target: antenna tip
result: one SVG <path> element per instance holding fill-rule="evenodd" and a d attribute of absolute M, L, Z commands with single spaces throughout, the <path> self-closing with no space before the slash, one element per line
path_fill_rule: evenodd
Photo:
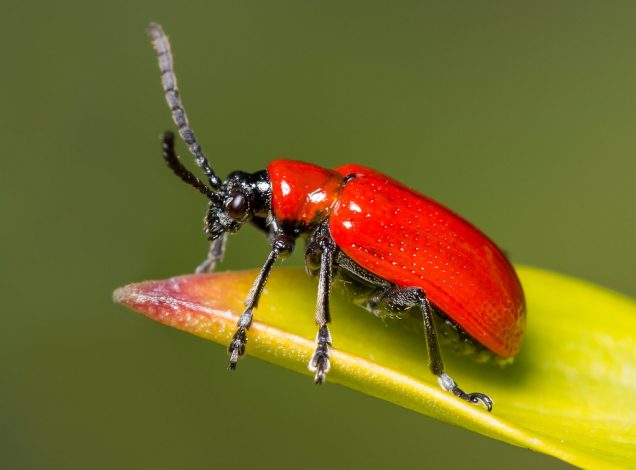
<path fill-rule="evenodd" d="M 171 145 L 174 141 L 174 133 L 171 131 L 164 131 L 162 135 L 162 139 L 160 139 L 164 142 L 171 143 Z"/>
<path fill-rule="evenodd" d="M 147 32 L 151 38 L 156 39 L 162 36 L 166 36 L 160 24 L 153 22 L 152 22 L 148 25 L 147 30 Z"/>

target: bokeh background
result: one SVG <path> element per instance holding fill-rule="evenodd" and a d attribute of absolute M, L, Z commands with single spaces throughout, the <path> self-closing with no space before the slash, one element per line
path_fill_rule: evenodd
<path fill-rule="evenodd" d="M 299 158 L 331 168 L 348 161 L 372 166 L 445 203 L 476 223 L 510 253 L 514 261 L 572 274 L 635 297 L 636 235 L 636 6 L 633 2 L 501 1 L 412 2 L 326 1 L 173 1 L 116 0 L 105 2 L 3 0 L 0 21 L 1 56 L 0 167 L 2 326 L 0 330 L 0 465 L 4 468 L 433 468 L 536 468 L 566 468 L 558 461 L 476 435 L 331 384 L 317 389 L 309 379 L 251 358 L 242 362 L 238 373 L 228 374 L 224 348 L 151 322 L 112 303 L 111 291 L 124 283 L 190 272 L 205 254 L 206 244 L 200 228 L 206 200 L 176 179 L 161 162 L 158 133 L 172 126 L 160 89 L 157 65 L 144 29 L 151 20 L 161 22 L 172 39 L 184 101 L 201 142 L 221 176 L 234 169 L 258 170 L 275 157 Z M 248 228 L 231 239 L 224 269 L 259 267 L 268 252 L 262 235 Z M 300 255 L 287 262 L 300 265 Z"/>

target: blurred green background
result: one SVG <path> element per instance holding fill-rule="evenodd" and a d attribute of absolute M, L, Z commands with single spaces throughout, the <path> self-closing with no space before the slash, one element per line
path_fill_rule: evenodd
<path fill-rule="evenodd" d="M 635 297 L 636 183 L 636 6 L 633 2 L 499 1 L 414 2 L 322 1 L 170 1 L 48 2 L 4 0 L 0 22 L 2 110 L 0 116 L 2 155 L 0 164 L 2 331 L 0 339 L 0 465 L 4 468 L 316 468 L 502 468 L 567 467 L 556 460 L 470 433 L 331 384 L 317 389 L 309 379 L 253 359 L 243 361 L 237 374 L 227 373 L 224 348 L 153 323 L 110 302 L 112 289 L 125 283 L 191 272 L 207 251 L 201 221 L 207 202 L 166 170 L 160 158 L 159 132 L 173 127 L 160 88 L 156 60 L 144 30 L 149 21 L 161 22 L 172 39 L 183 97 L 199 139 L 221 176 L 234 169 L 257 170 L 276 157 L 298 158 L 332 168 L 347 161 L 372 166 L 436 198 L 472 220 L 508 251 L 514 261 L 576 275 Z M 268 249 L 262 235 L 248 228 L 231 239 L 223 270 L 261 266 Z M 300 265 L 300 255 L 287 262 Z"/>

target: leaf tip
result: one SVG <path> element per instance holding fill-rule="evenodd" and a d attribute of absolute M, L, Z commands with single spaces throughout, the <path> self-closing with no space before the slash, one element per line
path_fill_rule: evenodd
<path fill-rule="evenodd" d="M 116 288 L 112 294 L 112 298 L 113 302 L 124 305 L 128 305 L 128 300 L 132 297 L 133 293 L 133 285 L 127 285 L 125 286 Z"/>

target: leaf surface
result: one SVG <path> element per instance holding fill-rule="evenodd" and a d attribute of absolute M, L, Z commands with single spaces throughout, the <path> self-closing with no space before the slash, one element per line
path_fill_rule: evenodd
<path fill-rule="evenodd" d="M 551 455 L 578 466 L 590 468 L 636 468 L 636 301 L 585 282 L 533 268 L 517 267 L 527 297 L 528 319 L 522 350 L 513 363 L 503 367 L 493 363 L 479 364 L 450 350 L 443 350 L 447 372 L 466 390 L 487 393 L 495 402 L 492 413 L 458 399 L 438 387 L 436 379 L 428 370 L 423 332 L 410 320 L 379 319 L 337 294 L 332 296 L 332 322 L 330 326 L 334 347 L 328 380 L 485 435 Z M 228 346 L 246 296 L 258 271 L 244 271 L 182 276 L 162 281 L 148 281 L 119 288 L 114 295 L 115 300 L 157 321 Z M 306 364 L 313 353 L 316 328 L 313 319 L 317 284 L 300 269 L 279 269 L 273 272 L 261 298 L 249 336 L 247 354 L 308 375 Z"/>

